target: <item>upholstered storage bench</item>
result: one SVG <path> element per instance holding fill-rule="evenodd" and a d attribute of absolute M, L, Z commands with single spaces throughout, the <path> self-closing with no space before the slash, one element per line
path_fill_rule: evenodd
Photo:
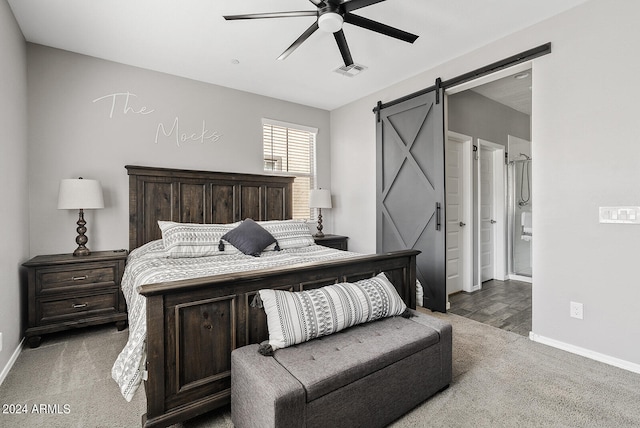
<path fill-rule="evenodd" d="M 272 356 L 263 356 L 258 351 L 258 345 L 251 345 L 233 350 L 231 357 L 231 404 L 232 420 L 236 428 L 252 427 L 384 427 L 450 384 L 452 373 L 452 336 L 451 325 L 432 316 L 414 311 L 411 319 L 397 316 L 354 326 L 336 333 L 276 351 Z"/>

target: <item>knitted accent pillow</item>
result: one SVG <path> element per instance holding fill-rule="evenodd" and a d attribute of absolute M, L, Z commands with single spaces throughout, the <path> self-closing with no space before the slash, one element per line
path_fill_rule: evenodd
<path fill-rule="evenodd" d="M 246 255 L 259 256 L 262 251 L 268 246 L 275 243 L 277 249 L 277 241 L 268 231 L 251 219 L 247 218 L 238 226 L 223 235 L 221 239 L 228 241 L 232 245 Z"/>

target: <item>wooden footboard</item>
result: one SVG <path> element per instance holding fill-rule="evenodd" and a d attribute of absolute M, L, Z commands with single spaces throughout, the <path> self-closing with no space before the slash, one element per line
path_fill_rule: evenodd
<path fill-rule="evenodd" d="M 409 307 L 416 308 L 416 256 L 419 252 L 413 249 L 385 254 L 362 256 L 340 260 L 269 269 L 140 286 L 140 293 L 147 298 L 147 363 L 148 379 L 145 383 L 147 399 L 147 412 L 142 418 L 143 427 L 168 426 L 230 403 L 230 350 L 252 343 L 258 343 L 268 338 L 265 311 L 249 306 L 257 291 L 264 288 L 298 291 L 346 281 L 352 282 L 385 272 Z"/>

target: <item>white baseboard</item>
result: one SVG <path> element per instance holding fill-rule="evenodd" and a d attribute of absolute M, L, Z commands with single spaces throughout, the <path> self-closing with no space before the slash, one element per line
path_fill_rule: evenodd
<path fill-rule="evenodd" d="M 13 366 L 22 350 L 24 343 L 24 337 L 19 344 L 9 360 L 6 365 L 0 373 L 0 384 L 1 386 L 9 372 Z"/>
<path fill-rule="evenodd" d="M 583 348 L 552 339 L 530 332 L 529 335 L 530 340 L 556 348 L 575 354 L 597 361 L 640 374 L 640 364 L 633 363 Z"/>
<path fill-rule="evenodd" d="M 507 279 L 520 281 L 523 282 L 532 283 L 533 281 L 532 277 L 529 277 L 521 275 L 514 274 L 510 274 Z"/>

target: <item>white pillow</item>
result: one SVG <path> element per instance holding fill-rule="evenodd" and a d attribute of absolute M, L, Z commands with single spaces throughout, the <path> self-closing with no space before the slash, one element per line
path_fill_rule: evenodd
<path fill-rule="evenodd" d="M 266 314 L 269 337 L 268 342 L 261 345 L 260 352 L 267 355 L 276 350 L 334 333 L 348 327 L 386 317 L 401 315 L 406 311 L 407 307 L 385 275 L 381 273 L 375 277 L 352 283 L 342 283 L 300 292 L 292 292 L 280 290 L 264 289 L 259 291 L 259 296 Z"/>
<path fill-rule="evenodd" d="M 275 238 L 281 250 L 305 247 L 315 244 L 314 239 L 308 226 L 304 220 L 274 220 L 272 221 L 262 221 L 256 222 L 265 229 Z M 275 244 L 272 244 L 263 251 L 271 251 L 275 249 Z"/>
<path fill-rule="evenodd" d="M 241 252 L 230 244 L 225 242 L 223 247 L 220 246 L 220 242 L 223 235 L 239 225 L 240 222 L 228 224 L 212 224 L 180 223 L 168 221 L 157 221 L 161 230 L 164 247 L 169 257 L 175 258 L 202 257 L 216 255 L 222 255 L 237 254 Z"/>

